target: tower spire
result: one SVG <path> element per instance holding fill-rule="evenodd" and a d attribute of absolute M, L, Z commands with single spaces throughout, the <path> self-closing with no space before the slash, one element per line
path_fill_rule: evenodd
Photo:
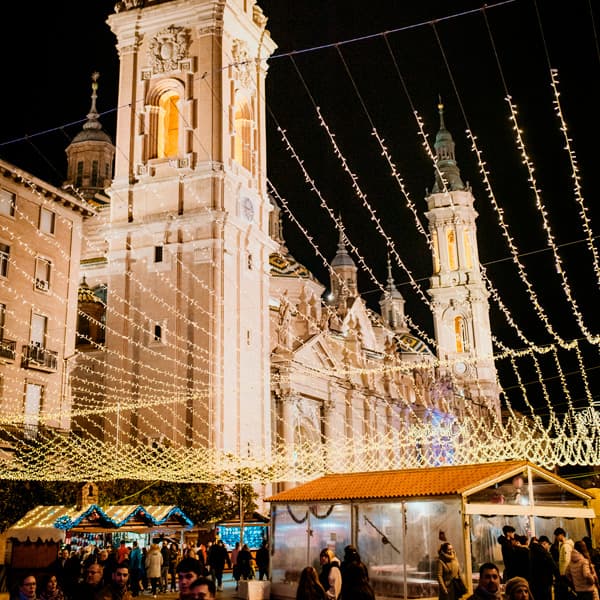
<path fill-rule="evenodd" d="M 460 176 L 460 172 L 455 159 L 455 145 L 451 134 L 446 128 L 444 120 L 444 105 L 439 97 L 438 108 L 440 123 L 434 146 L 436 151 L 436 161 L 437 167 L 435 177 L 435 181 L 432 192 L 437 193 L 442 192 L 446 189 L 449 191 L 464 190 L 465 188 Z M 440 174 L 443 179 L 443 183 L 440 178 Z"/>
<path fill-rule="evenodd" d="M 387 260 L 387 282 L 386 287 L 381 297 L 380 302 L 381 315 L 386 323 L 394 332 L 407 331 L 404 309 L 405 302 L 401 294 L 395 285 L 392 273 L 392 267 L 390 257 L 388 253 Z"/>
<path fill-rule="evenodd" d="M 93 129 L 102 129 L 102 125 L 99 121 L 99 114 L 96 107 L 97 94 L 98 86 L 99 72 L 92 72 L 92 86 L 91 105 L 90 110 L 87 115 L 87 120 L 83 127 L 84 130 Z"/>
<path fill-rule="evenodd" d="M 92 83 L 91 105 L 82 129 L 74 138 L 66 150 L 68 167 L 65 185 L 71 185 L 86 199 L 96 205 L 105 205 L 109 198 L 99 198 L 98 194 L 105 196 L 104 190 L 111 184 L 115 148 L 109 135 L 102 129 L 96 104 L 97 96 L 99 73 L 95 72 L 91 75 Z"/>
<path fill-rule="evenodd" d="M 347 251 L 346 246 L 346 237 L 342 226 L 340 227 L 337 251 L 336 255 L 331 263 L 331 289 L 336 302 L 343 296 L 355 297 L 358 295 L 357 286 L 357 268 L 354 261 Z"/>

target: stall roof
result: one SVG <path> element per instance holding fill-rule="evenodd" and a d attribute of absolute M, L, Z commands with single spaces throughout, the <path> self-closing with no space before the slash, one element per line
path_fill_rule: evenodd
<path fill-rule="evenodd" d="M 91 504 L 84 507 L 70 507 L 62 505 L 48 506 L 39 506 L 29 512 L 6 531 L 6 536 L 24 541 L 28 539 L 34 541 L 39 538 L 43 540 L 58 540 L 64 538 L 64 531 L 85 532 L 113 532 L 120 529 L 127 531 L 148 531 L 157 529 L 174 530 L 188 529 L 193 527 L 193 523 L 178 506 L 155 505 L 151 506 L 131 505 L 114 505 L 103 507 L 96 504 Z"/>
<path fill-rule="evenodd" d="M 523 473 L 529 467 L 533 473 L 547 480 L 558 484 L 585 500 L 593 498 L 584 489 L 565 480 L 551 472 L 528 461 L 508 461 L 471 465 L 459 465 L 401 470 L 335 474 L 329 474 L 267 498 L 268 502 L 294 502 L 349 501 L 457 495 L 467 495 L 497 481 L 501 481 Z"/>

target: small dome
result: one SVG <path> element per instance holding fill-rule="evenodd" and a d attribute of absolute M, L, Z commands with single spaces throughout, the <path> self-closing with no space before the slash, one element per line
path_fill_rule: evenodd
<path fill-rule="evenodd" d="M 97 297 L 89 286 L 84 278 L 78 289 L 78 303 L 85 304 L 102 304 L 102 300 L 98 296 Z"/>
<path fill-rule="evenodd" d="M 72 144 L 76 143 L 94 141 L 112 144 L 112 140 L 110 136 L 105 132 L 101 129 L 84 129 L 75 136 L 72 141 Z"/>
<path fill-rule="evenodd" d="M 280 251 L 272 253 L 269 258 L 270 270 L 271 275 L 279 277 L 294 277 L 313 280 L 314 278 L 308 269 L 293 258 L 289 252 L 280 250 Z"/>
<path fill-rule="evenodd" d="M 433 356 L 433 354 L 426 344 L 423 341 L 409 333 L 403 333 L 393 336 L 396 343 L 396 347 L 399 352 L 417 354 L 427 354 Z"/>

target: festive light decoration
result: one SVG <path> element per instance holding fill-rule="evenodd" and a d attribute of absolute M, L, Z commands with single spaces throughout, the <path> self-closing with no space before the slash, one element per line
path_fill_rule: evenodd
<path fill-rule="evenodd" d="M 538 344 L 526 334 L 482 266 L 482 275 L 493 302 L 525 348 L 511 348 L 507 342 L 494 335 L 495 364 L 509 363 L 526 416 L 516 410 L 506 388 L 501 393 L 509 418 L 489 429 L 475 403 L 466 401 L 458 380 L 452 374 L 456 359 L 440 359 L 424 354 L 413 362 L 397 362 L 395 350 L 386 347 L 379 362 L 363 362 L 362 350 L 350 348 L 342 334 L 329 336 L 331 344 L 346 355 L 346 362 L 333 365 L 296 365 L 300 373 L 325 378 L 390 381 L 434 379 L 444 373 L 448 394 L 440 393 L 438 407 L 419 385 L 415 388 L 415 399 L 378 397 L 382 412 L 399 415 L 395 430 L 378 430 L 360 441 L 342 440 L 333 447 L 305 440 L 290 446 L 254 450 L 238 456 L 197 446 L 186 432 L 185 409 L 191 399 L 199 412 L 211 410 L 207 389 L 195 389 L 192 399 L 180 373 L 188 364 L 175 352 L 185 338 L 178 330 L 170 331 L 161 344 L 170 356 L 143 342 L 152 319 L 150 307 L 157 308 L 178 322 L 211 340 L 212 332 L 180 308 L 192 308 L 209 321 L 214 318 L 192 295 L 183 292 L 158 270 L 155 274 L 160 287 L 177 299 L 173 304 L 142 281 L 132 270 L 127 271 L 128 282 L 148 301 L 144 311 L 111 289 L 111 302 L 103 305 L 106 314 L 126 324 L 129 336 L 79 310 L 79 316 L 135 348 L 138 358 L 104 346 L 88 336 L 80 336 L 93 351 L 76 353 L 81 359 L 70 377 L 73 405 L 40 413 L 38 438 L 24 441 L 18 431 L 24 421 L 22 397 L 3 398 L 0 422 L 15 451 L 7 458 L 0 458 L 0 476 L 10 479 L 101 480 L 128 477 L 179 482 L 205 481 L 231 484 L 282 481 L 305 481 L 327 470 L 362 471 L 522 458 L 550 468 L 557 465 L 597 463 L 600 427 L 581 345 L 587 344 L 597 351 L 600 335 L 589 329 L 569 283 L 536 178 L 534 164 L 528 154 L 515 102 L 505 89 L 511 126 L 555 267 L 583 338 L 569 340 L 551 321 L 526 270 L 494 190 L 480 144 L 469 126 L 466 131 L 483 185 L 514 264 L 537 316 L 554 342 Z M 308 92 L 319 127 L 326 133 L 332 153 L 361 205 L 369 212 L 373 235 L 382 239 L 395 267 L 402 269 L 411 290 L 430 312 L 431 304 L 364 191 L 312 90 L 308 89 L 292 56 L 292 62 Z M 300 170 L 306 184 L 376 289 L 383 293 L 387 290 L 327 199 L 283 126 L 277 126 L 285 149 Z M 550 70 L 554 105 L 572 174 L 573 190 L 597 281 L 600 286 L 599 260 L 575 154 L 560 103 L 558 70 Z M 433 248 L 393 156 L 373 119 L 339 45 L 334 45 L 368 120 L 370 134 L 376 141 L 393 180 L 429 250 Z M 113 420 L 130 411 L 140 419 L 136 431 L 149 430 L 157 437 L 155 445 L 124 442 L 117 428 L 106 428 L 102 439 L 91 433 L 104 416 Z M 299 229 L 331 275 L 335 276 L 321 248 L 270 179 L 268 188 L 292 223 Z M 39 227 L 17 208 L 17 216 L 30 225 L 32 236 L 18 236 L 10 227 L 0 226 L 0 233 L 30 257 L 35 257 Z M 394 61 L 410 103 L 418 137 L 434 171 L 445 185 L 421 117 Z M 547 357 L 552 361 L 566 407 L 562 416 L 556 411 L 541 362 Z M 584 408 L 573 399 L 563 362 L 574 357 L 584 390 Z M 214 379 L 206 347 L 190 341 L 195 373 Z M 524 372 L 534 371 L 547 414 L 543 420 L 529 396 Z M 175 254 L 172 258 L 178 269 L 215 302 L 220 302 L 214 291 Z M 78 420 L 90 433 L 51 430 L 50 424 L 67 416 Z M 165 441 L 154 422 L 168 414 L 178 439 Z M 7 285 L 4 289 L 12 301 L 34 308 L 33 300 Z M 293 306 L 294 316 L 319 331 L 323 322 Z M 13 327 L 28 327 L 8 308 L 5 333 L 9 338 Z M 408 325 L 427 343 L 434 347 L 434 338 L 407 316 Z M 7 263 L 27 281 L 35 281 L 11 256 Z M 285 375 L 273 374 L 271 386 L 286 386 Z M 365 416 L 353 415 L 366 432 L 372 425 Z M 48 241 L 64 260 L 70 259 L 57 241 Z M 60 333 L 50 328 L 49 343 L 61 343 Z M 135 394 L 131 390 L 130 372 L 139 371 Z M 36 192 L 35 182 L 21 172 L 21 181 Z M 106 240 L 91 240 L 89 247 L 99 252 Z M 57 302 L 63 300 L 52 288 L 47 298 Z M 431 418 L 437 408 L 446 414 L 437 421 Z M 103 370 L 102 387 L 92 376 Z M 388 32 L 381 34 L 392 56 Z M 95 356 L 93 350 L 107 354 L 109 361 Z M 291 344 L 301 344 L 303 338 L 292 335 Z M 209 149 L 201 146 L 207 160 L 213 160 Z M 276 414 L 277 426 L 284 426 L 284 418 Z M 16 382 L 12 377 L 5 377 L 5 387 Z M 203 74 L 200 79 L 210 88 L 210 79 Z M 183 232 L 193 224 L 178 224 Z M 464 443 L 477 438 L 478 444 Z"/>

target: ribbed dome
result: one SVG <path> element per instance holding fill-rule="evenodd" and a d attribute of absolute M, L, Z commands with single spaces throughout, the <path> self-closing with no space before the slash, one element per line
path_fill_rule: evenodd
<path fill-rule="evenodd" d="M 285 249 L 272 253 L 269 258 L 270 270 L 271 275 L 281 277 L 295 277 L 314 280 L 314 278 L 308 269 L 293 258 L 289 252 Z"/>
<path fill-rule="evenodd" d="M 93 141 L 102 142 L 112 144 L 112 140 L 110 136 L 105 132 L 101 129 L 84 129 L 76 135 L 73 139 L 71 143 L 75 143 Z"/>
<path fill-rule="evenodd" d="M 404 333 L 393 336 L 396 343 L 396 347 L 399 352 L 405 352 L 419 354 L 425 354 L 434 355 L 423 341 L 409 333 Z"/>
<path fill-rule="evenodd" d="M 102 300 L 97 296 L 93 292 L 89 286 L 84 278 L 78 289 L 78 303 L 97 304 L 102 304 Z"/>

